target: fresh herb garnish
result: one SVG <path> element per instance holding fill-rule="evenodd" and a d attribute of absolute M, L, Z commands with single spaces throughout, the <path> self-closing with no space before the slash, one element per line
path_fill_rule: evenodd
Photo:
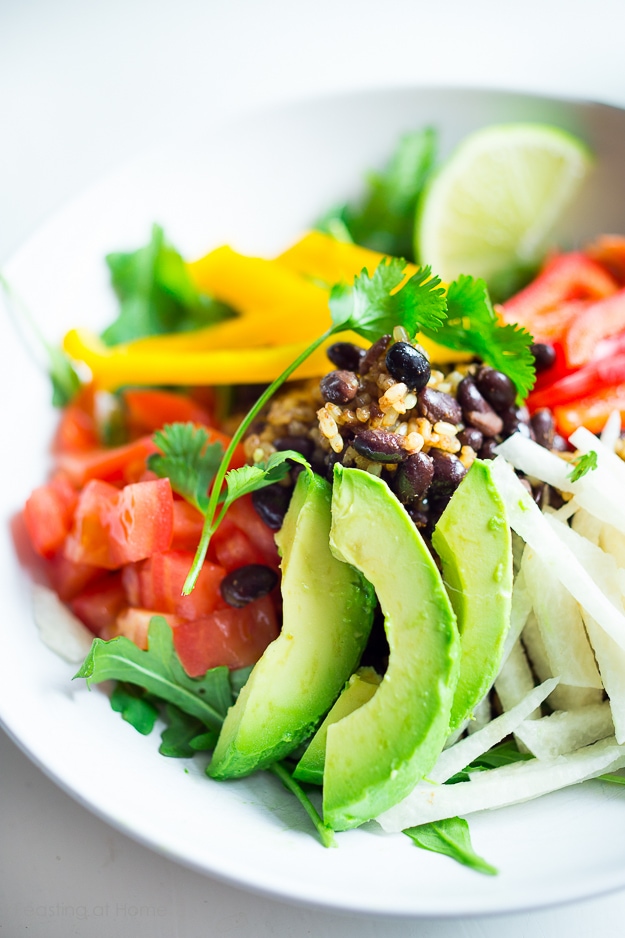
<path fill-rule="evenodd" d="M 472 846 L 468 823 L 464 818 L 454 817 L 406 829 L 402 831 L 420 848 L 448 856 L 460 863 L 477 871 L 489 875 L 497 875 L 497 869 L 487 862 L 475 852 Z"/>
<path fill-rule="evenodd" d="M 332 288 L 329 301 L 332 325 L 288 366 L 259 397 L 235 432 L 215 476 L 205 516 L 203 531 L 193 563 L 183 588 L 183 594 L 187 595 L 192 591 L 204 561 L 210 540 L 220 523 L 234 491 L 228 493 L 227 502 L 218 514 L 218 508 L 223 484 L 227 478 L 229 465 L 236 448 L 250 426 L 266 404 L 282 385 L 311 354 L 333 335 L 349 329 L 374 342 L 397 324 L 414 333 L 426 323 L 433 329 L 445 319 L 445 299 L 438 279 L 430 275 L 429 267 L 421 269 L 403 283 L 406 261 L 394 258 L 387 262 L 382 261 L 372 278 L 365 269 L 360 276 L 355 278 L 353 287 L 341 286 Z M 251 474 L 241 477 L 246 485 L 237 485 L 238 492 L 250 491 Z M 298 454 L 282 453 L 282 459 L 303 459 Z"/>
<path fill-rule="evenodd" d="M 123 636 L 107 641 L 95 638 L 88 656 L 74 678 L 85 678 L 88 685 L 112 679 L 135 684 L 144 688 L 149 693 L 178 707 L 186 713 L 197 718 L 205 726 L 219 730 L 232 699 L 228 667 L 219 667 L 209 670 L 202 678 L 190 678 L 183 669 L 174 648 L 171 627 L 162 616 L 154 616 L 150 622 L 148 633 L 148 650 L 141 650 L 131 641 Z"/>
<path fill-rule="evenodd" d="M 572 468 L 567 477 L 573 482 L 576 482 L 587 474 L 588 472 L 596 470 L 598 466 L 598 459 L 596 451 L 591 450 L 587 453 L 576 457 L 571 460 Z"/>
<path fill-rule="evenodd" d="M 335 839 L 333 830 L 325 824 L 313 804 L 299 784 L 292 776 L 286 767 L 281 761 L 268 766 L 267 770 L 278 777 L 282 782 L 286 789 L 290 791 L 298 800 L 312 821 L 319 835 L 322 845 L 326 847 L 332 847 L 337 845 Z"/>
<path fill-rule="evenodd" d="M 339 240 L 352 241 L 384 254 L 414 259 L 413 237 L 415 209 L 424 185 L 433 167 L 436 153 L 436 133 L 432 127 L 403 135 L 383 172 L 369 174 L 367 178 L 367 188 L 361 199 L 330 210 L 316 225 L 318 229 L 326 231 Z"/>
<path fill-rule="evenodd" d="M 230 308 L 200 293 L 193 282 L 182 256 L 166 242 L 162 227 L 154 224 L 149 243 L 135 252 L 110 254 L 105 258 L 110 271 L 112 285 L 120 301 L 119 317 L 102 333 L 102 340 L 110 346 L 145 336 L 193 330 L 219 321 L 234 314 Z"/>
<path fill-rule="evenodd" d="M 525 761 L 533 758 L 531 753 L 521 752 L 514 741 L 506 741 L 490 749 L 477 758 L 464 769 L 447 780 L 444 784 L 453 784 L 470 780 L 470 773 L 499 767 L 521 761 Z"/>
<path fill-rule="evenodd" d="M 224 454 L 224 446 L 219 442 L 209 443 L 209 433 L 202 427 L 189 423 L 175 423 L 167 425 L 152 436 L 161 453 L 150 454 L 147 463 L 148 468 L 161 478 L 168 477 L 173 490 L 184 498 L 199 511 L 204 514 L 208 505 L 208 489 L 216 473 Z"/>
<path fill-rule="evenodd" d="M 503 372 L 514 382 L 520 399 L 525 398 L 533 386 L 535 378 L 535 360 L 530 350 L 533 338 L 522 326 L 509 324 L 500 325 L 489 297 L 488 289 L 484 280 L 462 275 L 450 284 L 447 291 L 447 317 L 440 327 L 433 329 L 426 324 L 422 329 L 425 334 L 440 344 L 450 348 L 472 353 L 494 368 Z"/>

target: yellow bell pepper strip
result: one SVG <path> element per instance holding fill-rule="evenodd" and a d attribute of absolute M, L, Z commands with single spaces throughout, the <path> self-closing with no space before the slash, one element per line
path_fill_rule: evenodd
<path fill-rule="evenodd" d="M 310 231 L 290 248 L 277 257 L 277 261 L 291 271 L 329 285 L 340 282 L 350 283 L 365 268 L 371 277 L 384 255 L 360 246 L 338 240 L 319 231 Z M 470 360 L 472 356 L 439 345 L 425 336 L 419 336 L 419 342 L 426 351 L 432 362 L 440 364 Z M 408 264 L 405 271 L 407 278 L 413 276 L 417 269 L 414 265 Z"/>
<path fill-rule="evenodd" d="M 309 342 L 251 348 L 186 350 L 170 353 L 164 342 L 159 351 L 136 351 L 133 343 L 111 347 L 106 346 L 97 335 L 82 329 L 74 329 L 67 333 L 63 342 L 64 351 L 73 359 L 87 365 L 91 371 L 94 384 L 99 389 L 113 390 L 124 385 L 148 386 L 153 385 L 224 385 L 236 383 L 269 383 L 282 372 L 309 346 Z M 363 341 L 352 333 L 346 332 L 329 339 L 307 359 L 291 377 L 295 379 L 318 377 L 326 373 L 330 367 L 324 349 L 335 341 Z"/>

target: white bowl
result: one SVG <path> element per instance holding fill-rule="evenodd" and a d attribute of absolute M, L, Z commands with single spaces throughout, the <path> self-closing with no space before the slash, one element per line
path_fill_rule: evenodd
<path fill-rule="evenodd" d="M 144 738 L 112 712 L 102 689 L 86 690 L 82 681 L 71 683 L 74 670 L 40 643 L 30 610 L 29 577 L 20 567 L 5 524 L 0 545 L 3 609 L 0 619 L 0 720 L 26 753 L 66 791 L 110 823 L 145 844 L 199 871 L 266 894 L 321 907 L 397 915 L 457 915 L 527 909 L 625 887 L 624 803 L 622 790 L 596 781 L 522 805 L 471 818 L 474 847 L 501 871 L 497 878 L 485 877 L 413 846 L 405 835 L 386 835 L 374 824 L 338 836 L 339 850 L 324 850 L 317 842 L 299 808 L 274 778 L 263 775 L 232 783 L 216 783 L 204 776 L 202 760 L 187 762 L 160 757 L 157 734 Z M 467 89 L 403 89 L 356 94 L 303 103 L 220 126 L 189 148 L 162 150 L 135 162 L 82 196 L 38 231 L 4 269 L 7 276 L 53 340 L 71 325 L 102 326 L 115 310 L 102 258 L 107 251 L 135 247 L 147 240 L 150 224 L 157 220 L 188 258 L 227 241 L 243 252 L 272 255 L 293 241 L 322 210 L 358 192 L 364 170 L 383 164 L 399 133 L 431 123 L 439 129 L 443 155 L 468 131 L 493 122 L 535 120 L 557 123 L 581 135 L 597 154 L 597 167 L 580 200 L 560 227 L 561 243 L 571 245 L 604 231 L 625 232 L 622 168 L 625 163 L 625 111 L 600 105 Z M 35 368 L 5 316 L 0 324 L 4 418 L 2 513 L 7 522 L 46 474 L 48 445 L 54 424 L 47 381 Z"/>

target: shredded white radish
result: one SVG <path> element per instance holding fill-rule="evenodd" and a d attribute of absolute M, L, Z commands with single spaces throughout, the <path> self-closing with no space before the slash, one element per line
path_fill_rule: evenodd
<path fill-rule="evenodd" d="M 492 710 L 489 692 L 484 697 L 474 708 L 473 713 L 467 724 L 466 728 L 469 735 L 474 735 L 491 722 L 492 718 Z"/>
<path fill-rule="evenodd" d="M 475 773 L 469 781 L 450 785 L 437 785 L 421 782 L 407 798 L 378 817 L 377 821 L 387 832 L 398 832 L 410 827 L 450 817 L 463 816 L 479 811 L 498 808 L 532 799 L 562 788 L 567 787 L 608 772 L 616 771 L 625 766 L 625 746 L 619 744 L 611 737 L 569 754 L 546 761 L 533 759 Z"/>
<path fill-rule="evenodd" d="M 520 702 L 532 689 L 535 685 L 534 678 L 524 650 L 521 641 L 517 640 L 495 681 L 494 687 L 502 707 L 504 711 L 508 711 Z M 529 714 L 528 719 L 534 719 L 541 715 L 538 709 Z"/>
<path fill-rule="evenodd" d="M 616 609 L 597 586 L 569 548 L 561 540 L 551 526 L 510 466 L 502 457 L 498 456 L 493 462 L 491 470 L 493 478 L 505 505 L 510 525 L 533 549 L 540 556 L 545 568 L 545 574 L 556 578 L 562 583 L 589 614 L 593 616 L 618 645 L 625 650 L 625 615 Z"/>
<path fill-rule="evenodd" d="M 571 435 L 569 441 L 580 453 L 585 454 L 592 451 L 596 452 L 598 459 L 598 465 L 601 470 L 612 475 L 615 485 L 625 487 L 625 463 L 614 451 L 614 449 L 607 446 L 597 437 L 587 429 L 579 426 Z M 589 478 L 595 473 L 591 472 L 583 478 Z"/>
<path fill-rule="evenodd" d="M 39 630 L 41 638 L 45 645 L 65 660 L 72 663 L 82 662 L 90 650 L 94 636 L 86 627 L 61 601 L 55 591 L 36 583 L 32 589 L 33 612 L 35 622 Z"/>
<path fill-rule="evenodd" d="M 452 747 L 443 751 L 428 777 L 431 782 L 443 783 L 462 770 L 479 756 L 493 747 L 513 731 L 551 693 L 558 683 L 557 679 L 552 678 L 531 690 L 524 699 L 509 711 L 498 716 L 480 730 L 473 734 L 462 739 Z"/>
<path fill-rule="evenodd" d="M 515 734 L 533 755 L 542 760 L 553 759 L 563 754 L 572 752 L 614 734 L 614 727 L 609 703 L 605 701 L 598 704 L 590 705 L 577 710 L 555 712 L 538 720 L 523 721 L 515 730 Z"/>
<path fill-rule="evenodd" d="M 600 435 L 600 440 L 609 450 L 613 452 L 621 432 L 621 415 L 619 410 L 612 411 Z"/>

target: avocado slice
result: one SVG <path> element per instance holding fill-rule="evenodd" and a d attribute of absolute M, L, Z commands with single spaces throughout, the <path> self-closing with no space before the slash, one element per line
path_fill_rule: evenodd
<path fill-rule="evenodd" d="M 457 618 L 461 647 L 460 671 L 450 719 L 450 732 L 459 727 L 489 690 L 497 674 L 510 619 L 513 572 L 511 536 L 504 505 L 495 486 L 488 463 L 476 459 L 448 504 L 433 532 L 432 543 L 441 561 L 444 581 Z"/>
<path fill-rule="evenodd" d="M 385 626 L 390 652 L 388 668 L 377 691 L 368 702 L 338 722 L 328 726 L 324 771 L 323 804 L 325 822 L 337 830 L 349 829 L 375 817 L 402 799 L 433 766 L 447 738 L 450 712 L 457 679 L 459 652 L 459 639 L 454 613 L 435 562 L 407 512 L 383 481 L 366 472 L 336 465 L 333 491 L 331 545 L 336 556 L 358 568 L 374 586 L 385 618 Z"/>
<path fill-rule="evenodd" d="M 277 639 L 271 643 L 253 669 L 234 706 L 228 711 L 207 774 L 219 779 L 245 776 L 284 757 L 312 734 L 357 666 L 371 629 L 375 600 L 372 588 L 358 571 L 337 559 L 330 551 L 331 486 L 322 478 L 307 470 L 300 473 L 283 526 L 276 538 L 282 557 L 283 628 Z"/>
<path fill-rule="evenodd" d="M 328 728 L 332 723 L 336 723 L 371 699 L 382 679 L 372 667 L 364 667 L 357 670 L 350 678 L 346 686 L 317 731 L 296 767 L 292 776 L 298 780 L 320 785 L 322 784 L 325 760 L 325 752 Z"/>

